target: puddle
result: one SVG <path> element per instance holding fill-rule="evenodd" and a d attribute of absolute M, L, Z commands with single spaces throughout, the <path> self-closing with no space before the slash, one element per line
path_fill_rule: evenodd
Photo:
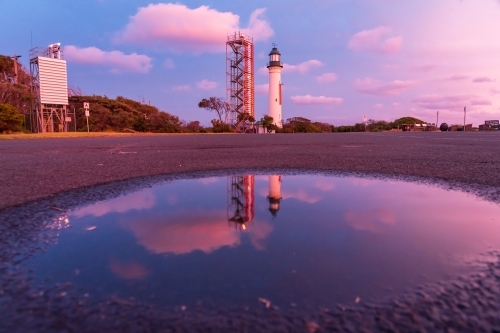
<path fill-rule="evenodd" d="M 418 285 L 449 280 L 469 271 L 483 258 L 482 254 L 500 247 L 500 206 L 468 194 L 415 183 L 347 177 L 311 176 L 259 176 L 247 175 L 175 181 L 161 184 L 112 199 L 79 208 L 60 218 L 56 224 L 57 236 L 45 252 L 36 254 L 23 264 L 33 270 L 34 284 L 48 287 L 57 283 L 71 283 L 72 288 L 98 299 L 114 296 L 133 299 L 159 306 L 190 306 L 201 303 L 228 306 L 247 306 L 259 303 L 281 307 L 319 305 L 330 306 L 339 303 L 354 303 L 400 293 Z"/>

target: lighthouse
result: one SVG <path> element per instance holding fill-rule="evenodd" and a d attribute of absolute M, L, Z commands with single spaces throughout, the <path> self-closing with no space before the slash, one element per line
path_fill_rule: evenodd
<path fill-rule="evenodd" d="M 273 117 L 273 122 L 277 127 L 282 128 L 282 92 L 281 73 L 283 66 L 281 62 L 281 55 L 277 48 L 275 44 L 273 44 L 273 47 L 269 55 L 269 62 L 267 67 L 269 70 L 269 95 L 268 116 Z"/>
<path fill-rule="evenodd" d="M 269 206 L 269 210 L 271 213 L 273 217 L 275 217 L 280 208 L 280 202 L 282 198 L 280 189 L 281 185 L 281 176 L 279 175 L 270 175 L 269 178 L 269 193 L 268 200 L 270 205 Z"/>

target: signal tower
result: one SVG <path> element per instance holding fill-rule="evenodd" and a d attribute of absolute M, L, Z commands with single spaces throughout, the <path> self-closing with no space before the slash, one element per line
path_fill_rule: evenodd
<path fill-rule="evenodd" d="M 253 132 L 253 123 L 248 120 L 248 116 L 255 117 L 255 97 L 254 66 L 254 47 L 253 38 L 235 31 L 234 35 L 227 36 L 226 49 L 226 101 L 228 101 L 231 107 L 231 115 L 230 121 L 237 131 L 242 132 Z"/>
<path fill-rule="evenodd" d="M 246 230 L 246 223 L 251 222 L 254 218 L 254 197 L 255 177 L 252 175 L 248 175 L 244 176 L 229 176 L 227 180 L 228 182 L 228 204 L 227 209 L 228 221 L 233 223 L 242 230 Z"/>
<path fill-rule="evenodd" d="M 74 113 L 70 114 L 68 110 L 67 71 L 66 62 L 63 58 L 60 43 L 50 45 L 46 48 L 35 47 L 29 51 L 30 59 L 31 91 L 35 98 L 32 109 L 30 118 L 31 128 L 31 132 L 68 132 L 70 122 L 75 122 Z"/>

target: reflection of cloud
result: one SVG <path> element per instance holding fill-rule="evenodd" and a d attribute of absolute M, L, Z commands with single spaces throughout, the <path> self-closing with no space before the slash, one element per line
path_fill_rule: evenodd
<path fill-rule="evenodd" d="M 176 205 L 178 201 L 178 197 L 176 195 L 170 194 L 166 196 L 166 200 L 168 204 L 172 206 Z"/>
<path fill-rule="evenodd" d="M 281 192 L 283 200 L 284 199 L 295 199 L 303 202 L 310 203 L 315 203 L 321 200 L 320 196 L 307 193 L 305 190 L 301 189 L 300 190 L 292 191 L 283 191 Z"/>
<path fill-rule="evenodd" d="M 139 210 L 152 208 L 155 204 L 155 197 L 151 190 L 143 190 L 138 192 L 137 192 L 107 201 L 101 202 L 78 209 L 71 214 L 71 215 L 79 218 L 84 216 L 91 215 L 96 216 L 96 217 L 105 215 L 109 213 L 123 213 L 132 210 Z"/>
<path fill-rule="evenodd" d="M 273 230 L 273 226 L 266 221 L 261 221 L 263 222 L 255 222 L 252 226 L 247 229 L 247 231 L 250 236 L 250 238 L 251 242 L 255 249 L 260 250 L 265 250 L 265 246 L 261 242 L 266 239 L 272 231 Z"/>
<path fill-rule="evenodd" d="M 114 259 L 111 259 L 109 266 L 113 273 L 124 279 L 137 280 L 144 279 L 150 274 L 149 270 L 140 264 L 136 262 L 121 263 Z"/>
<path fill-rule="evenodd" d="M 373 180 L 366 179 L 360 178 L 354 178 L 349 181 L 350 184 L 354 186 L 358 186 L 365 187 L 374 185 L 377 181 Z"/>
<path fill-rule="evenodd" d="M 198 211 L 194 212 L 182 212 L 173 217 L 163 220 L 151 218 L 125 222 L 125 227 L 133 232 L 139 243 L 151 252 L 157 254 L 164 253 L 183 254 L 198 250 L 208 253 L 212 252 L 224 246 L 238 246 L 241 242 L 241 232 L 229 226 L 226 220 L 226 212 L 214 211 Z M 252 244 L 256 249 L 263 250 L 264 248 L 261 242 L 269 235 L 273 227 L 266 222 L 256 222 L 247 229 Z"/>
<path fill-rule="evenodd" d="M 335 188 L 335 184 L 333 182 L 329 182 L 323 179 L 324 180 L 319 180 L 315 183 L 314 187 L 319 189 L 323 191 L 330 191 L 334 189 Z"/>
<path fill-rule="evenodd" d="M 216 177 L 209 177 L 211 178 L 207 178 L 199 179 L 198 182 L 204 185 L 207 185 L 212 184 L 218 182 L 220 178 Z"/>
<path fill-rule="evenodd" d="M 365 211 L 357 210 L 349 210 L 345 212 L 344 218 L 354 229 L 359 230 L 365 230 L 375 232 L 380 232 L 380 223 L 388 224 L 392 225 L 396 223 L 396 216 L 393 210 L 385 208 L 376 208 L 378 209 L 363 210 Z"/>

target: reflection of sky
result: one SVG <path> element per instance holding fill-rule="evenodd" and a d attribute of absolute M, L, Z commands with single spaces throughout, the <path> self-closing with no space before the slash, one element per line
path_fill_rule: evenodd
<path fill-rule="evenodd" d="M 280 209 L 276 217 L 271 216 L 267 199 L 269 188 L 267 176 L 255 177 L 255 217 L 243 231 L 227 221 L 227 179 L 187 180 L 163 184 L 104 202 L 80 208 L 69 215 L 73 228 L 61 230 L 60 243 L 37 257 L 32 264 L 41 282 L 46 277 L 59 281 L 71 281 L 78 285 L 97 289 L 98 294 L 115 293 L 147 299 L 153 293 L 161 305 L 205 299 L 240 302 L 248 302 L 259 297 L 265 297 L 279 303 L 310 301 L 314 303 L 348 301 L 358 296 L 363 298 L 381 295 L 384 287 L 402 290 L 412 285 L 437 280 L 464 270 L 466 261 L 474 260 L 481 253 L 500 243 L 500 207 L 466 194 L 412 183 L 350 178 L 307 176 L 282 176 Z"/>

